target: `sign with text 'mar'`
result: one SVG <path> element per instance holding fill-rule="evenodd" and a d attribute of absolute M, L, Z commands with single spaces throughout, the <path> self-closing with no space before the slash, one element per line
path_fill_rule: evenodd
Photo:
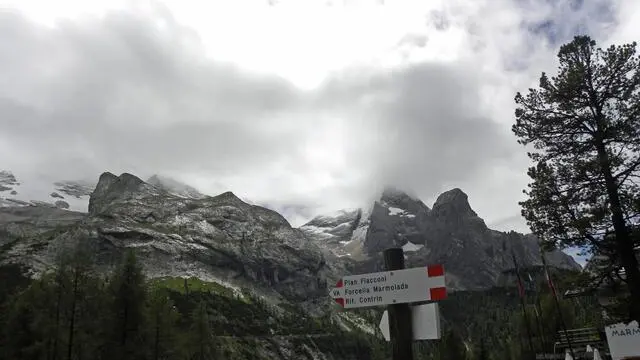
<path fill-rule="evenodd" d="M 330 296 L 344 308 L 355 308 L 426 301 L 437 301 L 446 298 L 447 294 L 445 283 L 444 269 L 442 265 L 431 265 L 431 266 L 365 274 L 346 276 L 339 280 L 335 288 L 330 290 Z"/>
<path fill-rule="evenodd" d="M 608 326 L 605 329 L 608 344 L 611 356 L 613 360 L 624 359 L 630 359 L 636 357 L 640 357 L 640 328 L 635 320 L 634 321 L 627 325 L 621 323 Z"/>

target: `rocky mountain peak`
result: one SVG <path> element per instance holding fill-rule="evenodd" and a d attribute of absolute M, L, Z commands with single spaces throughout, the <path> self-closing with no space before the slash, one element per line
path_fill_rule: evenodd
<path fill-rule="evenodd" d="M 119 176 L 119 181 L 125 188 L 130 189 L 135 189 L 140 185 L 145 183 L 145 182 L 136 176 L 129 173 L 124 173 Z"/>
<path fill-rule="evenodd" d="M 458 188 L 454 188 L 439 195 L 433 207 L 433 211 L 437 213 L 442 213 L 451 215 L 456 214 L 476 217 L 477 215 L 468 202 L 468 195 Z"/>
<path fill-rule="evenodd" d="M 522 266 L 530 266 L 539 263 L 539 246 L 534 236 L 515 233 L 507 233 L 491 230 L 470 206 L 467 194 L 457 187 L 439 195 L 431 210 L 422 201 L 394 188 L 385 189 L 379 200 L 370 208 L 344 218 L 320 216 L 300 228 L 313 241 L 337 255 L 355 261 L 355 272 L 373 272 L 382 270 L 382 251 L 391 247 L 403 247 L 408 268 L 433 263 L 443 264 L 447 268 L 449 286 L 456 289 L 480 289 L 495 286 L 503 271 L 512 267 L 510 252 L 503 250 L 503 244 L 512 249 Z M 547 253 L 550 265 L 562 268 L 574 269 L 578 266 L 570 256 L 559 251 Z"/>
<path fill-rule="evenodd" d="M 380 197 L 380 200 L 386 200 L 395 201 L 405 199 L 411 199 L 413 200 L 411 196 L 409 196 L 406 192 L 395 187 L 390 186 L 386 186 L 383 190 Z"/>
<path fill-rule="evenodd" d="M 153 186 L 146 183 L 136 176 L 129 173 L 123 173 L 119 177 L 109 172 L 105 172 L 100 176 L 95 189 L 90 196 L 88 209 L 90 214 L 95 214 L 99 213 L 108 205 L 116 199 L 135 193 L 143 191 L 149 192 Z"/>
<path fill-rule="evenodd" d="M 226 199 L 236 201 L 243 201 L 238 197 L 231 191 L 227 191 L 225 192 L 220 194 L 215 197 L 215 198 L 220 199 Z"/>
<path fill-rule="evenodd" d="M 119 176 L 117 176 L 109 172 L 106 172 L 100 175 L 98 182 L 94 191 L 91 195 L 92 198 L 99 196 L 107 192 L 111 192 L 116 190 L 121 191 L 129 190 L 130 191 L 136 191 L 141 185 L 146 183 L 136 176 L 129 173 L 124 173 Z"/>
<path fill-rule="evenodd" d="M 395 246 L 401 246 L 407 251 L 416 251 L 423 247 L 425 236 L 424 226 L 431 210 L 418 198 L 396 187 L 389 186 L 384 188 L 377 201 L 365 208 L 342 210 L 329 215 L 320 215 L 301 227 L 301 230 L 313 239 L 317 239 L 321 245 L 333 251 L 337 255 L 360 259 L 372 256 L 387 248 Z"/>
<path fill-rule="evenodd" d="M 405 191 L 392 186 L 386 186 L 382 192 L 378 201 L 379 205 L 389 208 L 397 208 L 408 211 L 412 213 L 419 212 L 429 212 L 430 210 L 421 200 Z"/>
<path fill-rule="evenodd" d="M 109 172 L 105 172 L 100 175 L 100 176 L 94 192 L 103 192 L 103 190 L 108 189 L 109 186 L 118 180 L 118 176 L 115 175 Z"/>

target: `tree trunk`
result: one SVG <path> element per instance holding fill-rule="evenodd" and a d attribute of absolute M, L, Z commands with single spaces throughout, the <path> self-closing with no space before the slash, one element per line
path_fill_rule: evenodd
<path fill-rule="evenodd" d="M 123 316 L 121 340 L 121 345 L 124 352 L 127 339 L 128 322 L 129 298 L 129 293 L 125 291 L 124 293 L 122 290 L 123 285 L 120 285 L 120 289 L 118 289 L 119 293 L 118 296 L 123 296 Z M 125 268 L 126 273 L 125 278 L 127 290 L 130 284 L 130 270 Z"/>
<path fill-rule="evenodd" d="M 73 293 L 71 308 L 70 321 L 68 333 L 68 343 L 67 356 L 67 360 L 71 360 L 72 355 L 74 330 L 75 321 L 76 305 L 77 298 L 78 294 L 78 286 L 79 270 L 77 266 L 74 270 L 74 274 Z"/>
<path fill-rule="evenodd" d="M 610 203 L 612 222 L 615 234 L 615 244 L 617 253 L 620 258 L 620 262 L 625 271 L 627 287 L 630 293 L 629 306 L 628 308 L 630 320 L 636 320 L 640 323 L 640 271 L 634 248 L 633 240 L 626 225 L 618 191 L 618 186 L 613 176 L 609 159 L 604 143 L 601 141 L 597 141 L 597 150 L 603 176 L 604 176 L 607 193 Z"/>
<path fill-rule="evenodd" d="M 202 323 L 199 324 L 199 325 L 199 359 L 202 360 L 204 359 L 204 342 L 203 331 L 204 333 Z"/>
<path fill-rule="evenodd" d="M 154 347 L 154 360 L 158 360 L 159 358 L 159 347 L 160 327 L 160 315 L 156 308 L 156 323 Z"/>
<path fill-rule="evenodd" d="M 56 308 L 55 327 L 53 337 L 54 335 L 53 345 L 53 349 L 52 353 L 51 360 L 56 360 L 57 356 L 58 340 L 59 334 L 60 312 L 62 297 L 62 282 L 60 278 L 61 274 L 59 273 L 57 279 L 57 293 Z M 58 272 L 62 270 L 58 269 Z"/>

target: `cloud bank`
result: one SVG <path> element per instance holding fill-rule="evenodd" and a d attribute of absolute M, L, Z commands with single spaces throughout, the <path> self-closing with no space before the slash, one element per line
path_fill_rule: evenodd
<path fill-rule="evenodd" d="M 170 2 L 143 7 L 128 6 L 96 15 L 74 16 L 47 25 L 23 8 L 0 13 L 0 166 L 18 173 L 61 179 L 95 179 L 103 171 L 135 173 L 143 177 L 158 173 L 184 181 L 211 195 L 230 190 L 242 197 L 281 211 L 296 225 L 322 211 L 363 204 L 389 183 L 409 190 L 429 203 L 442 191 L 459 186 L 469 194 L 472 207 L 497 228 L 527 231 L 517 205 L 527 181 L 525 152 L 510 133 L 516 92 L 535 85 L 541 71 L 554 72 L 557 47 L 579 33 L 589 33 L 604 46 L 611 42 L 629 42 L 640 33 L 631 24 L 639 18 L 640 8 L 635 1 L 609 1 L 457 0 L 383 8 L 378 5 L 315 8 L 255 5 L 230 9 L 213 1 L 209 23 L 196 16 L 197 10 Z M 252 16 L 251 6 L 260 11 L 261 17 Z M 336 23 L 314 21 L 317 17 Z"/>

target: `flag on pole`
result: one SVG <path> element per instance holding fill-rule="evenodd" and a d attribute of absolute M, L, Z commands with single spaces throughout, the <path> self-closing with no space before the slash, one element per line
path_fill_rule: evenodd
<path fill-rule="evenodd" d="M 525 297 L 525 291 L 519 271 L 515 255 L 513 251 L 511 251 L 511 253 L 515 269 L 515 270 L 517 281 L 518 288 L 520 297 L 523 298 Z"/>
<path fill-rule="evenodd" d="M 525 291 L 521 282 L 520 278 L 518 278 L 518 284 L 519 296 L 522 298 L 526 297 L 525 296 Z"/>
<path fill-rule="evenodd" d="M 547 343 L 544 328 L 544 323 L 542 317 L 540 302 L 540 297 L 538 292 L 538 288 L 536 282 L 529 271 L 527 272 L 528 282 L 528 290 L 534 294 L 534 313 L 536 322 L 538 329 L 539 334 L 538 339 L 540 343 L 540 350 L 544 352 L 545 347 Z"/>
<path fill-rule="evenodd" d="M 542 247 L 540 247 L 540 255 L 543 266 L 544 267 L 545 275 L 549 288 L 552 293 L 558 314 L 561 321 L 562 328 L 568 343 L 569 347 L 567 351 L 568 356 L 571 356 L 571 360 L 575 358 L 572 344 L 571 339 L 568 333 L 566 324 L 564 319 L 555 287 L 553 283 L 551 275 L 548 268 Z"/>
<path fill-rule="evenodd" d="M 546 265 L 546 260 L 544 256 L 542 256 L 542 259 L 545 273 L 545 277 L 547 281 L 549 288 L 552 293 L 553 296 L 557 298 L 557 293 L 550 274 L 547 264 Z"/>
<path fill-rule="evenodd" d="M 525 298 L 525 293 L 524 289 L 520 275 L 518 266 L 515 254 L 512 248 L 511 253 L 512 257 L 516 274 L 519 291 L 520 297 L 521 306 L 526 329 L 529 347 L 531 357 L 534 356 L 534 350 L 532 338 L 532 332 L 531 332 L 529 319 L 526 311 Z"/>

